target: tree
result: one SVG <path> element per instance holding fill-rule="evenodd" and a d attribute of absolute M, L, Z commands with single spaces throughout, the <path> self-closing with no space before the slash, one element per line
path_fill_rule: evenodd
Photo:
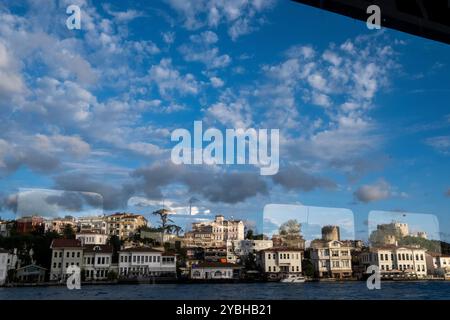
<path fill-rule="evenodd" d="M 179 226 L 174 224 L 170 224 L 172 225 L 167 225 L 166 228 L 169 233 L 175 233 L 177 236 L 178 237 L 180 232 L 183 231 L 182 227 Z"/>
<path fill-rule="evenodd" d="M 63 233 L 63 237 L 66 239 L 75 239 L 75 234 L 73 229 L 71 225 L 67 224 L 64 226 Z"/>
<path fill-rule="evenodd" d="M 309 277 L 313 277 L 314 275 L 314 267 L 311 261 L 312 260 L 307 259 L 303 259 L 305 260 L 302 260 L 302 270 L 304 275 Z"/>
<path fill-rule="evenodd" d="M 112 263 L 117 263 L 118 261 L 118 251 L 120 251 L 121 245 L 122 243 L 120 239 L 117 235 L 112 235 L 109 239 L 107 243 L 113 247 L 113 250 Z"/>
<path fill-rule="evenodd" d="M 254 238 L 254 234 L 252 229 L 249 229 L 247 232 L 246 237 L 244 238 L 251 240 L 255 239 Z"/>
<path fill-rule="evenodd" d="M 301 231 L 301 225 L 296 219 L 292 219 L 287 221 L 280 226 L 279 231 L 280 235 L 285 236 L 292 236 L 299 235 Z"/>
<path fill-rule="evenodd" d="M 165 232 L 168 223 L 172 222 L 174 221 L 169 218 L 169 214 L 172 212 L 168 210 L 164 208 L 162 209 L 157 210 L 151 213 L 154 214 L 152 215 L 159 216 L 161 223 L 162 231 Z"/>
<path fill-rule="evenodd" d="M 118 276 L 118 275 L 115 271 L 111 270 L 109 270 L 107 274 L 107 279 L 111 281 L 116 280 L 117 280 Z"/>

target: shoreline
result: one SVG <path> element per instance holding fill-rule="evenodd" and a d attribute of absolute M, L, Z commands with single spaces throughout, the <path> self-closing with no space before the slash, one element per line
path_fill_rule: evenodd
<path fill-rule="evenodd" d="M 110 281 L 86 282 L 81 283 L 82 286 L 91 286 L 108 285 L 109 286 L 120 285 L 161 284 L 186 284 L 190 285 L 201 284 L 242 284 L 265 283 L 279 283 L 279 281 L 249 281 L 221 279 L 211 280 L 176 280 L 160 279 L 156 280 L 151 279 L 147 280 L 142 280 L 138 281 L 134 280 Z M 0 288 L 19 288 L 42 287 L 65 287 L 66 283 L 48 282 L 44 282 L 42 283 L 18 283 L 2 285 Z M 450 282 L 444 278 L 435 278 L 431 279 L 382 279 L 381 282 L 397 282 L 401 283 L 410 282 Z M 366 280 L 349 279 L 345 280 L 341 279 L 312 279 L 305 282 L 318 283 L 346 283 L 363 282 Z M 291 285 L 293 284 L 287 283 L 285 285 Z M 302 285 L 300 283 L 295 285 Z"/>

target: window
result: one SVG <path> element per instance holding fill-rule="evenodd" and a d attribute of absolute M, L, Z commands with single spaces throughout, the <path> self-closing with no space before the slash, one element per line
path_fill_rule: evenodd
<path fill-rule="evenodd" d="M 124 262 L 124 256 L 121 256 L 120 258 L 120 262 Z"/>
<path fill-rule="evenodd" d="M 58 264 L 54 263 L 53 264 L 53 268 L 56 268 L 56 265 Z"/>
<path fill-rule="evenodd" d="M 271 254 L 270 253 L 267 255 L 269 260 L 270 258 L 271 260 Z"/>
<path fill-rule="evenodd" d="M 77 258 L 80 258 L 80 252 L 77 253 Z"/>
<path fill-rule="evenodd" d="M 75 252 L 72 252 L 72 258 L 75 258 Z"/>
<path fill-rule="evenodd" d="M 68 251 L 66 254 L 67 259 L 68 258 L 70 257 L 70 253 Z"/>
<path fill-rule="evenodd" d="M 388 254 L 385 254 L 385 260 L 388 260 Z"/>
<path fill-rule="evenodd" d="M 268 266 L 268 271 L 271 272 L 271 266 Z"/>
<path fill-rule="evenodd" d="M 54 255 L 55 259 L 56 258 L 58 254 L 55 250 Z"/>
<path fill-rule="evenodd" d="M 380 260 L 383 261 L 384 260 L 384 256 L 382 253 L 380 256 Z"/>

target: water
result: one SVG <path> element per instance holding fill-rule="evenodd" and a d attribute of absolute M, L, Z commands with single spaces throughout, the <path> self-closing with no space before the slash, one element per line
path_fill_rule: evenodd
<path fill-rule="evenodd" d="M 342 282 L 293 284 L 273 283 L 231 284 L 168 284 L 110 285 L 90 285 L 82 286 L 81 290 L 69 290 L 65 287 L 37 287 L 15 288 L 0 288 L 0 300 L 15 299 L 26 299 L 49 300 L 72 299 L 102 300 L 113 299 L 142 300 L 166 299 L 183 300 L 228 300 L 271 299 L 278 300 L 307 299 L 347 299 L 351 300 L 360 299 L 415 299 L 426 300 L 431 299 L 450 300 L 450 281 L 434 281 L 432 282 L 382 282 L 380 290 L 368 290 L 364 282 Z"/>

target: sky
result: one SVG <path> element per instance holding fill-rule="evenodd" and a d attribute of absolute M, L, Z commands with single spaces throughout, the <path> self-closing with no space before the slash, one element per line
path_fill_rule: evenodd
<path fill-rule="evenodd" d="M 353 213 L 355 238 L 367 239 L 370 211 L 418 213 L 438 219 L 441 238 L 450 241 L 449 205 L 450 201 L 449 165 L 450 149 L 450 49 L 448 45 L 387 29 L 369 30 L 363 22 L 288 1 L 276 0 L 173 0 L 151 1 L 25 0 L 0 3 L 0 178 L 1 218 L 12 218 L 25 212 L 25 208 L 48 209 L 48 217 L 68 213 L 81 214 L 86 195 L 98 194 L 105 214 L 123 210 L 143 214 L 156 224 L 151 212 L 163 206 L 173 209 L 175 221 L 186 227 L 193 221 L 210 219 L 216 214 L 246 220 L 249 227 L 263 231 L 265 205 L 273 204 L 341 208 Z M 258 167 L 251 165 L 174 165 L 171 161 L 171 131 L 180 128 L 192 130 L 194 121 L 203 121 L 203 126 L 223 130 L 231 128 L 280 129 L 280 167 L 277 175 L 261 176 Z M 81 30 L 68 30 L 66 9 L 71 3 L 81 7 Z M 290 216 L 280 208 L 279 217 Z M 19 196 L 22 191 L 34 197 Z"/>

